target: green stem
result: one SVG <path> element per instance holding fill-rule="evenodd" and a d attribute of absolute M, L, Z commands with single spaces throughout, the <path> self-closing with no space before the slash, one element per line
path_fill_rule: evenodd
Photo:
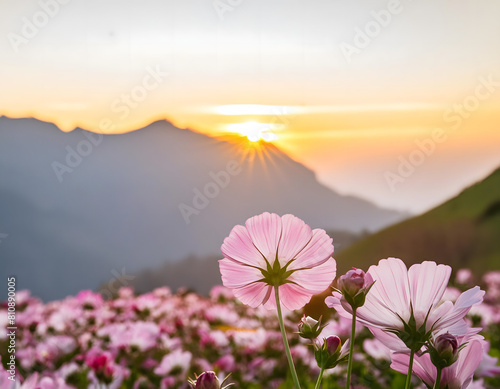
<path fill-rule="evenodd" d="M 321 368 L 320 373 L 317 380 L 315 387 L 315 389 L 319 389 L 320 387 L 320 383 L 321 383 L 324 371 L 324 368 Z"/>
<path fill-rule="evenodd" d="M 442 368 L 437 368 L 437 375 L 434 387 L 434 389 L 438 389 L 440 388 L 441 376 L 442 372 Z"/>
<path fill-rule="evenodd" d="M 405 389 L 410 389 L 411 384 L 411 380 L 413 368 L 413 364 L 415 352 L 414 350 L 411 350 L 410 357 L 409 365 L 408 369 L 408 373 L 407 375 Z"/>
<path fill-rule="evenodd" d="M 290 369 L 292 376 L 296 389 L 301 389 L 300 385 L 295 368 L 292 358 L 286 334 L 282 316 L 281 305 L 279 297 L 279 286 L 274 286 L 277 309 L 278 316 L 281 332 L 283 339 L 285 350 L 289 364 Z"/>
<path fill-rule="evenodd" d="M 351 332 L 350 347 L 348 361 L 348 368 L 346 385 L 346 389 L 349 389 L 351 384 L 351 375 L 352 369 L 353 353 L 355 336 L 356 320 L 356 308 L 353 308 L 352 319 L 352 327 Z"/>

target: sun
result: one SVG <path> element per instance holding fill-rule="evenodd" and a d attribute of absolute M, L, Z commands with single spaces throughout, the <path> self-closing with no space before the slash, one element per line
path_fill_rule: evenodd
<path fill-rule="evenodd" d="M 236 132 L 242 135 L 242 136 L 246 136 L 249 141 L 254 142 L 258 142 L 262 140 L 267 142 L 271 142 L 277 140 L 278 136 L 273 132 L 269 131 L 272 129 L 272 124 L 255 122 L 256 121 L 250 121 L 252 122 L 236 123 L 228 125 L 228 129 L 232 132 Z"/>

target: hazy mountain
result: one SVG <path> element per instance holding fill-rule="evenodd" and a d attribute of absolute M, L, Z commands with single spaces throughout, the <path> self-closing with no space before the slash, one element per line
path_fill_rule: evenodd
<path fill-rule="evenodd" d="M 390 256 L 402 258 L 407 264 L 430 260 L 451 265 L 455 269 L 466 267 L 474 270 L 475 274 L 481 274 L 488 270 L 500 268 L 500 168 L 482 181 L 466 189 L 456 197 L 420 216 L 412 218 L 385 229 L 358 242 L 339 254 L 338 261 L 339 267 L 345 271 L 351 266 L 366 268 L 380 259 Z"/>
<path fill-rule="evenodd" d="M 167 258 L 173 261 L 192 255 L 199 257 L 218 255 L 221 242 L 235 224 L 242 223 L 249 217 L 262 212 L 293 213 L 315 227 L 351 231 L 374 230 L 402 219 L 403 214 L 379 208 L 368 202 L 351 196 L 342 196 L 318 183 L 313 172 L 293 160 L 272 145 L 263 143 L 258 147 L 248 147 L 248 142 L 237 139 L 219 140 L 183 129 L 179 129 L 164 121 L 154 123 L 141 130 L 121 135 L 98 135 L 78 129 L 65 134 L 51 124 L 33 119 L 10 119 L 3 117 L 0 121 L 0 235 L 0 255 L 3 273 L 18 275 L 18 288 L 30 288 L 33 293 L 46 299 L 58 298 L 85 288 L 94 288 L 113 279 L 117 273 L 137 274 L 143 269 L 161 266 Z"/>

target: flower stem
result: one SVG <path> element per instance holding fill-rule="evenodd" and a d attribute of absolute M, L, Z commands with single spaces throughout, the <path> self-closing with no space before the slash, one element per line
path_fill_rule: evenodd
<path fill-rule="evenodd" d="M 319 389 L 321 381 L 322 381 L 323 374 L 324 372 L 324 368 L 321 368 L 320 373 L 317 380 L 315 387 L 315 389 Z"/>
<path fill-rule="evenodd" d="M 434 387 L 434 389 L 438 389 L 440 388 L 441 376 L 442 372 L 442 368 L 437 368 L 437 375 Z"/>
<path fill-rule="evenodd" d="M 348 361 L 348 368 L 346 385 L 346 389 L 349 389 L 351 384 L 351 375 L 352 369 L 353 353 L 355 336 L 356 320 L 356 309 L 354 306 L 352 316 L 352 327 L 351 332 L 350 347 Z"/>
<path fill-rule="evenodd" d="M 409 365 L 408 369 L 408 373 L 407 375 L 405 389 L 410 389 L 411 384 L 411 380 L 413 368 L 413 364 L 415 352 L 414 350 L 411 350 L 410 357 Z"/>
<path fill-rule="evenodd" d="M 290 369 L 292 376 L 296 389 L 301 389 L 291 354 L 290 349 L 286 335 L 285 329 L 282 316 L 281 305 L 279 297 L 279 287 L 274 285 L 275 292 L 275 296 L 278 316 L 281 332 L 283 339 L 285 350 L 289 364 Z"/>

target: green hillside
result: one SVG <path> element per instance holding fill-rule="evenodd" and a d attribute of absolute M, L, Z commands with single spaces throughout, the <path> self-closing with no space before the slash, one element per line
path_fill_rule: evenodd
<path fill-rule="evenodd" d="M 377 263 L 379 259 L 391 256 L 401 258 L 408 264 L 429 260 L 449 264 L 455 269 L 466 267 L 470 268 L 477 274 L 481 274 L 488 270 L 500 268 L 500 168 L 482 181 L 468 188 L 454 198 L 422 215 L 408 219 L 361 240 L 336 255 L 340 275 L 353 266 L 367 269 L 369 265 Z"/>

